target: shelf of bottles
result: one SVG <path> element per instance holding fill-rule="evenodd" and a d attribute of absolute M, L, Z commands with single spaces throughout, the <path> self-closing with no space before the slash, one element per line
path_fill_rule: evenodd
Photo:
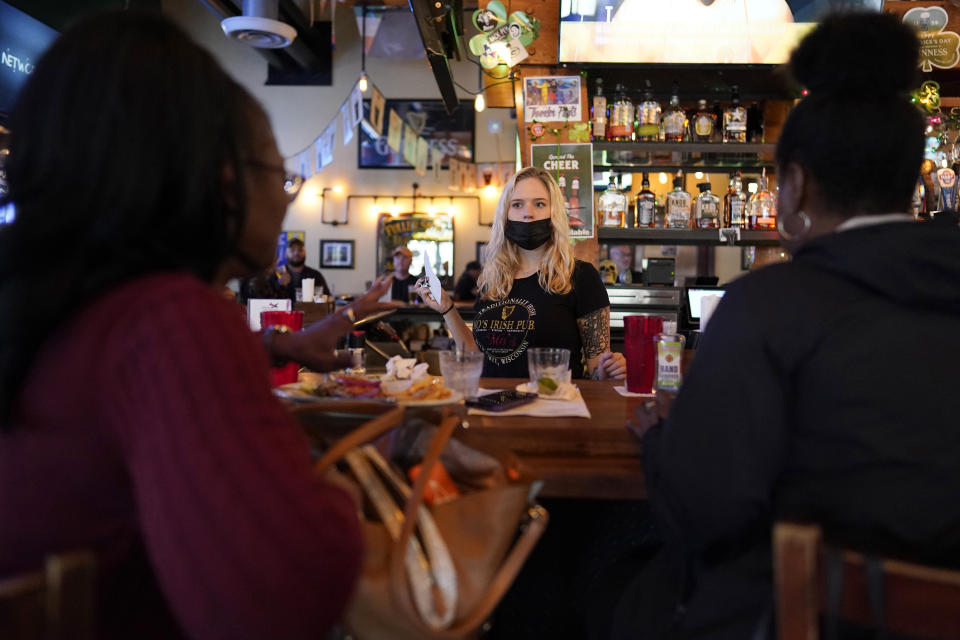
<path fill-rule="evenodd" d="M 681 170 L 758 172 L 765 168 L 770 174 L 775 166 L 773 158 L 776 145 L 771 143 L 740 143 L 654 142 L 613 142 L 603 141 L 594 143 L 594 169 L 627 172 L 634 172 L 642 170 L 673 171 Z"/>
<path fill-rule="evenodd" d="M 774 246 L 779 244 L 778 232 L 771 230 L 758 230 L 740 229 L 738 237 L 736 230 L 724 229 L 722 237 L 719 229 L 676 229 L 654 228 L 620 228 L 598 227 L 598 238 L 599 242 L 622 242 L 627 241 L 653 245 L 726 245 L 731 244 L 741 246 Z"/>
<path fill-rule="evenodd" d="M 669 102 L 665 106 L 653 98 L 652 85 L 648 81 L 642 99 L 633 101 L 627 88 L 618 83 L 614 94 L 608 97 L 603 92 L 602 78 L 597 78 L 597 85 L 591 103 L 591 137 L 594 147 L 594 165 L 603 169 L 626 171 L 645 168 L 715 170 L 734 170 L 749 171 L 773 168 L 775 144 L 765 142 L 763 111 L 757 104 L 747 108 L 740 103 L 738 87 L 732 87 L 730 101 L 724 107 L 717 101 L 711 107 L 705 99 L 698 99 L 696 107 L 685 108 L 680 104 L 678 84 L 674 83 Z"/>

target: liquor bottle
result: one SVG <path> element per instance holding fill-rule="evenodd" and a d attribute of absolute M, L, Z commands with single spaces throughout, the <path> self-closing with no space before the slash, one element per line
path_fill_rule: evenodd
<path fill-rule="evenodd" d="M 609 110 L 607 125 L 607 139 L 613 141 L 631 141 L 633 136 L 635 109 L 633 103 L 628 97 L 622 84 L 618 84 L 616 98 Z"/>
<path fill-rule="evenodd" d="M 693 206 L 694 218 L 694 224 L 696 228 L 702 228 L 715 229 L 720 228 L 721 224 L 720 215 L 720 199 L 710 191 L 711 183 L 705 182 L 697 185 L 700 192 L 696 198 Z"/>
<path fill-rule="evenodd" d="M 912 193 L 910 212 L 915 218 L 919 219 L 924 212 L 924 189 L 922 180 L 918 178 Z"/>
<path fill-rule="evenodd" d="M 745 228 L 745 217 L 744 212 L 747 198 L 742 189 L 742 179 L 739 171 L 731 174 L 728 191 L 724 198 L 723 227 Z"/>
<path fill-rule="evenodd" d="M 739 92 L 739 88 L 735 85 L 732 89 L 731 104 L 724 110 L 723 117 L 723 142 L 735 142 L 742 143 L 746 142 L 747 116 L 747 111 L 740 103 Z"/>
<path fill-rule="evenodd" d="M 625 219 L 627 207 L 627 197 L 617 187 L 612 173 L 611 175 L 608 186 L 604 192 L 600 194 L 598 201 L 598 207 L 600 214 L 600 225 L 606 227 L 625 227 Z"/>
<path fill-rule="evenodd" d="M 753 102 L 747 112 L 747 141 L 753 143 L 760 143 L 764 142 L 764 105 Z"/>
<path fill-rule="evenodd" d="M 641 190 L 636 197 L 636 226 L 642 228 L 650 228 L 655 226 L 655 212 L 657 204 L 656 196 L 649 188 L 650 185 L 647 173 L 643 173 L 642 186 Z"/>
<path fill-rule="evenodd" d="M 716 115 L 708 109 L 706 99 L 700 99 L 698 102 L 698 109 L 693 118 L 692 137 L 693 141 L 698 142 L 712 142 L 713 140 L 716 122 Z"/>
<path fill-rule="evenodd" d="M 643 101 L 639 104 L 636 134 L 639 141 L 658 141 L 660 134 L 661 106 L 654 98 L 650 81 L 647 80 Z"/>
<path fill-rule="evenodd" d="M 665 198 L 665 204 L 666 212 L 665 227 L 670 228 L 689 228 L 690 224 L 691 208 L 691 195 L 683 189 L 683 178 L 678 176 L 673 179 L 673 190 L 668 193 Z"/>
<path fill-rule="evenodd" d="M 662 118 L 664 136 L 664 140 L 668 142 L 679 142 L 684 141 L 686 129 L 686 115 L 679 103 L 679 88 L 676 82 L 674 84 L 668 107 Z"/>
<path fill-rule="evenodd" d="M 592 134 L 592 139 L 599 141 L 606 139 L 607 109 L 607 102 L 606 98 L 603 94 L 602 78 L 596 78 L 596 92 L 593 98 L 591 110 Z"/>
<path fill-rule="evenodd" d="M 776 219 L 776 197 L 767 187 L 767 180 L 764 169 L 761 174 L 758 190 L 748 200 L 746 205 L 747 225 L 749 229 L 756 229 L 775 230 L 777 226 Z"/>

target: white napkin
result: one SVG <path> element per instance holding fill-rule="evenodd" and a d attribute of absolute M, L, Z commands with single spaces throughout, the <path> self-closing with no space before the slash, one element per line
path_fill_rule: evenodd
<path fill-rule="evenodd" d="M 429 363 L 423 363 L 417 364 L 416 358 L 402 358 L 398 355 L 389 359 L 386 363 L 386 375 L 382 378 L 385 380 L 417 380 L 426 375 L 429 367 Z"/>
<path fill-rule="evenodd" d="M 467 413 L 471 415 L 508 416 L 553 417 L 577 417 L 590 418 L 591 415 L 578 389 L 577 388 L 575 399 L 567 401 L 538 399 L 526 404 L 508 410 L 491 412 L 471 407 Z"/>
<path fill-rule="evenodd" d="M 656 393 L 637 393 L 628 391 L 626 385 L 621 386 L 615 386 L 614 389 L 616 392 L 622 396 L 629 397 L 639 397 L 654 398 Z"/>

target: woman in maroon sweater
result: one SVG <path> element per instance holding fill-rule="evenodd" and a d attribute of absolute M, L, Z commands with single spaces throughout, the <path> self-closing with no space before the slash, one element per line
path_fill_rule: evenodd
<path fill-rule="evenodd" d="M 236 307 L 218 294 L 228 278 L 248 275 L 269 264 L 287 205 L 284 166 L 261 106 L 178 28 L 158 15 L 118 11 L 86 20 L 64 33 L 38 63 L 11 116 L 10 199 L 16 207 L 16 218 L 0 234 L 0 577 L 40 566 L 46 553 L 89 547 L 98 555 L 100 637 L 319 638 L 338 620 L 351 594 L 360 564 L 362 545 L 355 506 L 347 493 L 312 472 L 307 441 L 269 390 L 268 357 Z M 338 314 L 319 332 L 284 337 L 275 347 L 284 354 L 310 347 L 321 363 L 351 322 Z"/>

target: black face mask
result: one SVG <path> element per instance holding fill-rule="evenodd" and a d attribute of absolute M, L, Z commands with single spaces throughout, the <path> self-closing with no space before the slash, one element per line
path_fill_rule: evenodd
<path fill-rule="evenodd" d="M 505 227 L 505 236 L 520 247 L 527 250 L 533 250 L 538 248 L 548 241 L 552 236 L 552 227 L 551 220 L 547 218 L 531 222 L 523 222 L 507 220 Z"/>

